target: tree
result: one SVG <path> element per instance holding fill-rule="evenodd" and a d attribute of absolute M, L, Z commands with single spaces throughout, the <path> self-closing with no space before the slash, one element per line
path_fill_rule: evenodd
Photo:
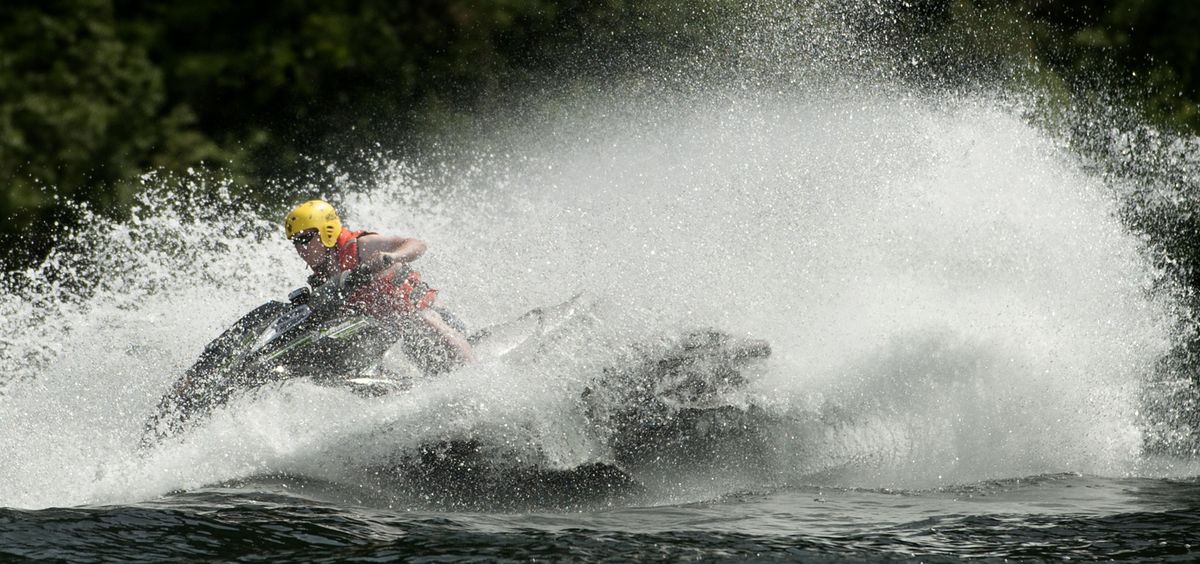
<path fill-rule="evenodd" d="M 75 201 L 119 209 L 127 205 L 137 185 L 137 176 L 155 163 L 202 160 L 205 156 L 220 154 L 210 142 L 190 128 L 191 117 L 184 110 L 164 113 L 165 93 L 162 74 L 149 60 L 143 50 L 125 43 L 117 36 L 111 3 L 105 0 L 62 0 L 31 3 L 18 0 L 0 10 L 0 180 L 6 188 L 0 202 L 0 215 L 16 228 L 4 231 L 0 243 L 19 254 L 38 257 L 54 239 L 53 235 L 21 237 L 21 230 L 68 220 L 64 202 Z M 22 259 L 10 252 L 7 260 Z"/>

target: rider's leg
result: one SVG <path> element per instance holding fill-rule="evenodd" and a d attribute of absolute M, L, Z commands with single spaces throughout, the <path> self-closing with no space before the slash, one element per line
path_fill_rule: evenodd
<path fill-rule="evenodd" d="M 405 353 L 424 374 L 431 375 L 441 373 L 465 363 L 474 362 L 476 358 L 470 344 L 463 335 L 452 327 L 435 311 L 423 309 L 403 314 L 397 319 Z"/>
<path fill-rule="evenodd" d="M 474 363 L 477 359 L 471 346 L 462 332 L 449 324 L 440 312 L 432 309 L 421 309 L 417 313 L 427 326 L 434 331 L 441 342 L 455 352 L 460 362 L 465 363 Z"/>
<path fill-rule="evenodd" d="M 434 305 L 429 308 L 436 311 L 449 326 L 465 336 L 470 335 L 466 324 L 448 309 L 441 306 Z"/>

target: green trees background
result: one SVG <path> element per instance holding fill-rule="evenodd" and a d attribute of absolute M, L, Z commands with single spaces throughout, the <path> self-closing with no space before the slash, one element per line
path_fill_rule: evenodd
<path fill-rule="evenodd" d="M 610 50 L 619 65 L 621 51 L 640 43 L 650 24 L 668 27 L 681 12 L 669 2 L 498 0 L 479 2 L 456 0 L 284 0 L 268 3 L 221 0 L 170 3 L 135 0 L 7 0 L 0 9 L 0 215 L 10 227 L 0 231 L 0 242 L 5 249 L 0 267 L 14 268 L 38 259 L 53 243 L 53 237 L 21 232 L 72 225 L 72 200 L 118 218 L 125 213 L 146 171 L 220 170 L 243 187 L 263 187 L 268 179 L 310 175 L 322 159 L 335 159 L 377 144 L 400 149 L 425 126 L 486 105 L 493 94 L 519 83 L 526 75 L 579 61 L 581 45 Z M 258 188 L 249 195 L 265 197 Z"/>
<path fill-rule="evenodd" d="M 569 73 L 606 77 L 643 65 L 649 53 L 668 57 L 672 49 L 687 49 L 722 24 L 722 10 L 742 2 L 713 1 L 700 4 L 662 0 L 323 0 L 156 2 L 141 0 L 6 0 L 0 10 L 0 199 L 2 268 L 16 268 L 36 260 L 54 243 L 50 226 L 69 227 L 74 219 L 68 201 L 83 202 L 116 218 L 125 213 L 146 171 L 218 170 L 243 187 L 262 187 L 271 179 L 318 174 L 320 160 L 344 158 L 377 143 L 401 150 L 422 132 L 461 113 L 486 112 L 499 94 L 528 84 L 529 77 Z M 921 54 L 933 79 L 954 80 L 961 58 L 989 54 L 1031 71 L 1031 76 L 1075 93 L 1099 88 L 1115 92 L 1152 124 L 1191 133 L 1200 129 L 1196 105 L 1200 95 L 1200 3 L 1171 0 L 912 0 L 894 4 L 895 48 Z M 242 188 L 259 198 L 264 191 Z"/>

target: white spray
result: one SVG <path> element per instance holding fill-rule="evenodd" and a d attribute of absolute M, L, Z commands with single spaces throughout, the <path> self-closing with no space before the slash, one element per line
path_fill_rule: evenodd
<path fill-rule="evenodd" d="M 0 505 L 24 507 L 131 501 L 256 474 L 289 472 L 333 481 L 424 441 L 477 435 L 544 464 L 563 468 L 610 459 L 583 417 L 574 398 L 614 346 L 686 327 L 709 326 L 769 340 L 775 353 L 736 401 L 767 414 L 772 483 L 832 483 L 870 487 L 916 487 L 1065 471 L 1125 475 L 1137 461 L 1141 441 L 1134 412 L 1138 386 L 1165 348 L 1169 321 L 1146 291 L 1150 271 L 1138 256 L 1138 242 L 1120 225 L 1109 189 L 1059 144 L 1020 117 L 1020 110 L 983 98 L 932 98 L 894 90 L 857 88 L 760 92 L 744 90 L 582 100 L 560 104 L 537 123 L 514 126 L 454 155 L 454 164 L 435 173 L 410 164 L 381 164 L 376 183 L 330 186 L 348 225 L 422 237 L 431 248 L 419 265 L 446 305 L 477 328 L 584 291 L 604 304 L 587 334 L 521 366 L 495 364 L 472 367 L 400 397 L 369 401 L 334 390 L 299 384 L 235 402 L 194 435 L 143 457 L 133 451 L 140 426 L 159 396 L 218 332 L 247 310 L 304 282 L 303 266 L 266 216 L 225 195 L 223 209 L 197 207 L 185 180 L 179 201 L 151 195 L 128 225 L 94 225 L 85 237 L 106 255 L 99 265 L 105 282 L 88 291 L 30 286 L 3 296 L 5 369 L 0 407 Z"/>

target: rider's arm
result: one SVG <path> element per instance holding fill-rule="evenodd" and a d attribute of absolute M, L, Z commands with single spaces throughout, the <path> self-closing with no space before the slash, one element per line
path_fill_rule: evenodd
<path fill-rule="evenodd" d="M 387 257 L 389 262 L 396 263 L 400 262 L 405 263 L 411 262 L 424 254 L 427 248 L 426 244 L 420 239 L 378 234 L 364 235 L 358 239 L 359 251 L 359 261 L 365 264 L 382 257 Z"/>

